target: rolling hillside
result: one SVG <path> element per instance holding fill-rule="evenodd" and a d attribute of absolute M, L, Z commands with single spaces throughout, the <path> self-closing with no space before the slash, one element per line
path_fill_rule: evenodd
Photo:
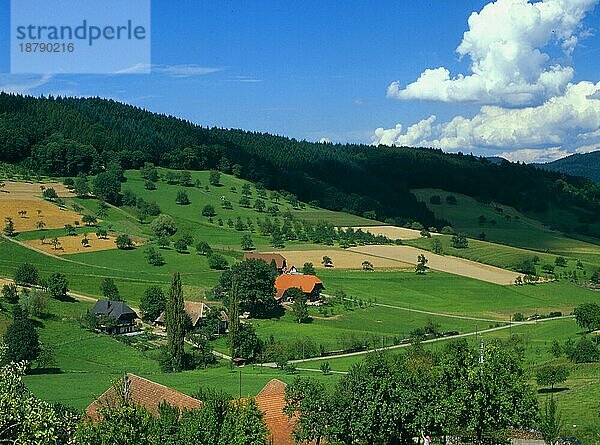
<path fill-rule="evenodd" d="M 535 212 L 541 220 L 554 207 L 567 214 L 565 225 L 578 232 L 600 235 L 600 229 L 594 225 L 600 218 L 600 186 L 584 179 L 508 162 L 495 163 L 471 155 L 447 154 L 437 150 L 396 147 L 315 143 L 248 131 L 202 127 L 177 118 L 157 114 L 110 100 L 95 98 L 37 98 L 0 93 L 0 161 L 21 164 L 39 173 L 58 176 L 75 176 L 80 173 L 95 174 L 111 162 L 119 162 L 123 168 L 138 168 L 146 162 L 165 167 L 190 170 L 217 169 L 264 185 L 273 190 L 283 189 L 295 194 L 300 200 L 336 211 L 342 211 L 400 225 L 417 220 L 425 226 L 442 226 L 447 223 L 437 217 L 409 191 L 415 188 L 438 188 L 512 206 L 523 212 Z"/>
<path fill-rule="evenodd" d="M 541 164 L 536 164 L 537 167 L 547 170 L 560 172 L 565 174 L 584 177 L 600 183 L 600 151 L 583 154 L 575 154 L 549 163 Z"/>

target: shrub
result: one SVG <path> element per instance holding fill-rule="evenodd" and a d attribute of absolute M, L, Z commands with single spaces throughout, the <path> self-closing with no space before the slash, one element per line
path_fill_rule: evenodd
<path fill-rule="evenodd" d="M 145 254 L 145 256 L 147 260 L 150 265 L 159 266 L 164 265 L 165 263 L 164 259 L 161 253 L 156 249 L 152 246 L 150 246 L 146 249 Z"/>
<path fill-rule="evenodd" d="M 39 274 L 37 268 L 33 265 L 29 263 L 22 263 L 16 268 L 14 275 L 14 280 L 17 285 L 35 285 L 39 283 Z"/>
<path fill-rule="evenodd" d="M 216 212 L 213 205 L 208 204 L 204 206 L 202 210 L 202 215 L 208 217 L 212 217 L 216 216 Z"/>
<path fill-rule="evenodd" d="M 2 294 L 3 298 L 7 300 L 8 302 L 12 304 L 16 304 L 18 301 L 19 297 L 17 288 L 15 284 L 11 283 L 12 284 L 7 284 L 3 285 L 2 290 Z"/>
<path fill-rule="evenodd" d="M 191 202 L 186 191 L 184 190 L 179 190 L 177 193 L 176 202 L 177 204 L 184 205 L 189 205 Z"/>
<path fill-rule="evenodd" d="M 134 244 L 130 237 L 126 234 L 121 234 L 116 238 L 115 243 L 118 249 L 122 250 L 126 250 L 134 248 Z"/>
<path fill-rule="evenodd" d="M 211 255 L 213 251 L 209 244 L 205 241 L 199 241 L 196 246 L 197 253 L 200 255 Z"/>
<path fill-rule="evenodd" d="M 228 263 L 225 257 L 219 254 L 215 254 L 213 253 L 208 255 L 208 264 L 211 269 L 218 270 L 223 270 L 227 268 L 228 267 Z"/>

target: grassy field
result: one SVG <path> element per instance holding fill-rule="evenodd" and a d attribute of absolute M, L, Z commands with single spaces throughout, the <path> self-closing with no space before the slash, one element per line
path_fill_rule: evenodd
<path fill-rule="evenodd" d="M 319 272 L 319 276 L 324 281 L 327 293 L 335 293 L 339 288 L 351 296 L 364 299 L 375 297 L 378 303 L 436 312 L 496 319 L 507 321 L 512 314 L 519 312 L 529 315 L 536 313 L 546 313 L 557 310 L 568 312 L 577 305 L 584 302 L 595 301 L 597 293 L 585 288 L 576 286 L 566 281 L 562 281 L 528 286 L 502 286 L 436 271 L 430 271 L 425 275 L 417 275 L 413 272 L 375 272 L 324 270 Z"/>
<path fill-rule="evenodd" d="M 475 237 L 483 231 L 493 243 L 470 239 L 468 249 L 455 249 L 450 246 L 451 236 L 438 236 L 445 253 L 509 269 L 534 256 L 539 256 L 538 273 L 544 264 L 553 264 L 559 254 L 568 258 L 567 267 L 557 267 L 561 280 L 542 284 L 526 286 L 502 286 L 436 271 L 420 276 L 410 270 L 378 271 L 319 269 L 318 274 L 325 284 L 325 294 L 334 295 L 343 290 L 354 303 L 345 306 L 337 302 L 323 309 L 311 308 L 312 323 L 298 324 L 289 311 L 279 318 L 252 320 L 260 337 L 286 342 L 309 340 L 327 350 L 339 350 L 351 339 L 358 339 L 372 347 L 388 346 L 431 321 L 442 331 L 472 332 L 507 323 L 515 312 L 527 315 L 557 311 L 568 313 L 578 304 L 597 300 L 598 294 L 561 276 L 577 271 L 581 282 L 600 266 L 600 247 L 592 242 L 569 238 L 506 206 L 494 207 L 457 194 L 458 206 L 445 204 L 445 192 L 437 190 L 416 190 L 416 194 L 428 203 L 430 195 L 441 194 L 442 205 L 429 205 L 437 216 L 450 220 L 457 229 Z M 153 350 L 144 352 L 108 336 L 89 332 L 80 327 L 78 319 L 92 304 L 85 302 L 65 303 L 50 301 L 50 316 L 39 320 L 41 341 L 52 346 L 56 356 L 55 372 L 27 375 L 26 382 L 36 395 L 48 400 L 61 402 L 82 409 L 126 372 L 131 372 L 191 394 L 203 386 L 223 389 L 238 396 L 240 371 L 222 363 L 213 368 L 170 374 L 161 373 Z M 0 238 L 0 277 L 11 277 L 19 263 L 29 262 L 35 265 L 43 277 L 57 271 L 66 274 L 72 291 L 100 298 L 100 282 L 107 277 L 113 278 L 125 300 L 137 308 L 144 289 L 155 283 L 167 289 L 173 272 L 182 273 L 185 299 L 201 300 L 206 289 L 215 285 L 221 272 L 209 270 L 206 257 L 197 255 L 193 247 L 187 255 L 171 249 L 160 249 L 167 264 L 159 267 L 147 265 L 142 246 L 129 251 L 108 250 L 52 257 Z M 206 240 L 232 263 L 241 258 L 240 241 L 243 233 L 227 227 L 226 220 L 263 218 L 267 215 L 238 205 L 244 181 L 226 174 L 221 176 L 222 186 L 205 188 L 209 172 L 192 172 L 192 182 L 199 179 L 201 187 L 184 187 L 159 182 L 157 191 L 147 191 L 138 171 L 128 171 L 123 186 L 148 201 L 156 201 L 163 212 L 172 215 L 179 229 L 175 239 L 181 234 L 190 234 L 197 240 Z M 521 326 L 468 338 L 473 344 L 493 338 L 507 339 L 515 333 L 524 341 L 526 366 L 532 371 L 541 364 L 565 360 L 554 358 L 547 348 L 554 338 L 561 342 L 580 333 L 572 318 Z M 565 390 L 555 393 L 567 420 L 574 435 L 582 424 L 587 428 L 594 422 L 590 412 L 598 411 L 596 395 L 600 389 L 600 365 L 569 365 L 572 371 Z M 150 239 L 149 224 L 137 221 L 134 209 L 110 207 L 101 225 L 116 231 Z M 290 211 L 298 218 L 312 221 L 325 220 L 339 226 L 381 224 L 356 216 L 314 208 L 292 209 L 286 201 L 280 199 L 280 212 Z M 295 377 L 278 370 L 248 366 L 242 369 L 242 395 L 256 394 L 271 377 L 289 381 Z M 20 233 L 14 240 L 25 241 L 64 235 L 63 228 Z M 345 371 L 364 356 L 327 360 L 334 371 Z M 85 212 L 96 213 L 98 202 L 93 199 L 68 198 L 67 205 L 79 205 Z M 286 250 L 302 251 L 326 247 L 294 241 L 286 243 Z M 258 249 L 272 251 L 268 238 L 254 233 L 252 237 Z M 217 213 L 212 224 L 200 214 L 205 204 L 213 204 Z M 432 239 L 422 238 L 404 242 L 413 246 L 431 250 Z M 192 204 L 183 206 L 175 203 L 176 193 L 183 188 L 188 194 Z M 305 371 L 331 385 L 337 381 L 337 376 Z M 298 366 L 318 370 L 323 361 L 309 361 Z M 8 314 L 0 312 L 0 335 L 8 324 Z M 79 227 L 76 232 L 94 237 L 95 228 Z M 227 351 L 226 341 L 222 338 L 214 343 L 215 350 Z M 234 210 L 222 210 L 221 197 L 232 202 Z M 426 346 L 435 349 L 443 348 L 443 342 Z M 258 197 L 252 185 L 251 203 Z M 220 217 L 226 222 L 222 228 L 216 223 Z M 480 214 L 487 218 L 481 226 L 478 220 Z M 577 258 L 583 262 L 583 270 L 577 268 Z M 268 195 L 267 205 L 277 205 Z"/>
<path fill-rule="evenodd" d="M 554 264 L 556 259 L 560 255 L 535 251 L 473 239 L 468 240 L 468 248 L 457 249 L 451 246 L 452 235 L 441 235 L 434 238 L 423 238 L 404 241 L 405 244 L 428 250 L 433 250 L 433 240 L 440 240 L 444 254 L 460 257 L 502 268 L 515 270 L 519 264 L 526 260 L 530 260 L 537 256 L 540 260 L 537 266 L 538 273 L 542 274 L 541 267 L 545 264 Z M 563 255 L 567 260 L 567 267 L 557 267 L 555 272 L 571 272 L 575 269 L 584 279 L 600 267 L 600 254 L 592 253 L 581 255 L 578 251 L 570 250 Z M 584 266 L 583 270 L 577 270 L 577 260 L 581 260 Z"/>
<path fill-rule="evenodd" d="M 600 246 L 597 240 L 593 243 L 567 237 L 558 231 L 552 230 L 538 220 L 529 217 L 508 206 L 494 203 L 482 203 L 468 196 L 437 189 L 416 189 L 412 192 L 433 211 L 436 217 L 449 221 L 457 231 L 463 232 L 476 239 L 482 231 L 488 240 L 497 243 L 526 248 L 542 252 L 548 251 L 559 254 L 580 250 L 588 251 L 600 256 Z M 441 204 L 430 204 L 430 197 L 436 195 L 441 196 Z M 447 195 L 454 195 L 457 201 L 456 205 L 447 204 L 446 199 Z M 479 216 L 485 217 L 485 222 L 480 223 Z"/>

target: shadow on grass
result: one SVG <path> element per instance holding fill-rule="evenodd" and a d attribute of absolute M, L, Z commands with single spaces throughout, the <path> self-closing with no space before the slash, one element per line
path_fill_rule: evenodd
<path fill-rule="evenodd" d="M 41 375 L 58 374 L 62 374 L 63 372 L 60 368 L 54 367 L 48 367 L 46 368 L 39 368 L 31 369 L 26 373 L 29 375 Z"/>
<path fill-rule="evenodd" d="M 564 387 L 558 387 L 554 388 L 542 388 L 538 390 L 538 393 L 541 394 L 550 394 L 562 392 L 567 390 L 570 388 Z"/>
<path fill-rule="evenodd" d="M 61 302 L 74 303 L 78 301 L 74 298 L 68 295 L 66 295 L 58 297 L 55 299 Z"/>

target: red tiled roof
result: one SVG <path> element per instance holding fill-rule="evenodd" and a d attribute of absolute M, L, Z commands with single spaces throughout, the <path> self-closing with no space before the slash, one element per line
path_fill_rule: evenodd
<path fill-rule="evenodd" d="M 200 407 L 202 402 L 173 389 L 129 373 L 125 377 L 128 381 L 128 396 L 131 401 L 146 408 L 156 416 L 158 413 L 158 407 L 161 403 L 166 402 L 171 406 L 184 410 L 196 409 Z M 113 406 L 117 403 L 119 399 L 114 386 L 106 391 L 86 408 L 86 412 L 93 421 L 101 418 L 100 409 L 106 405 Z"/>
<path fill-rule="evenodd" d="M 293 274 L 284 274 L 277 277 L 275 281 L 276 295 L 276 299 L 281 299 L 286 290 L 293 288 L 299 288 L 305 293 L 312 293 L 317 285 L 323 285 L 323 282 L 315 276 L 311 275 Z"/>
<path fill-rule="evenodd" d="M 258 407 L 263 412 L 266 424 L 270 432 L 273 445 L 294 445 L 291 435 L 294 425 L 294 421 L 288 418 L 283 411 L 285 404 L 285 390 L 286 384 L 276 379 L 272 379 L 267 384 L 255 398 Z"/>
<path fill-rule="evenodd" d="M 279 269 L 283 269 L 286 265 L 286 258 L 280 254 L 276 253 L 256 253 L 248 252 L 244 254 L 243 260 L 251 259 L 262 260 L 269 264 L 273 261 L 275 261 L 276 267 Z"/>
<path fill-rule="evenodd" d="M 294 425 L 294 420 L 287 417 L 283 410 L 285 403 L 285 390 L 286 384 L 276 379 L 271 379 L 255 398 L 257 405 L 263 414 L 267 426 L 270 432 L 271 445 L 295 445 L 291 435 Z M 125 375 L 129 385 L 128 392 L 130 400 L 139 405 L 144 407 L 157 416 L 159 403 L 165 402 L 174 407 L 184 410 L 198 409 L 203 402 L 173 389 L 129 373 Z M 100 409 L 104 406 L 114 406 L 118 400 L 114 385 L 86 408 L 87 415 L 93 420 L 99 420 L 101 416 Z"/>

